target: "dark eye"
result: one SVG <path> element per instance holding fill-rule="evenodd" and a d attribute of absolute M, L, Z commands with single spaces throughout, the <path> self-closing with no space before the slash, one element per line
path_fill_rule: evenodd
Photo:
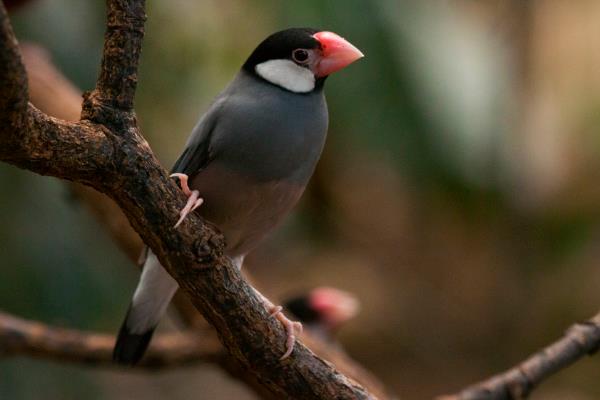
<path fill-rule="evenodd" d="M 292 56 L 293 60 L 299 63 L 303 63 L 307 61 L 309 57 L 309 54 L 307 50 L 303 49 L 297 49 L 293 51 Z"/>

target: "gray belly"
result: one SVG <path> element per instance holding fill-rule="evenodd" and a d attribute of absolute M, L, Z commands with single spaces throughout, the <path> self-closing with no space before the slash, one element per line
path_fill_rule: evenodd
<path fill-rule="evenodd" d="M 264 236 L 280 224 L 296 203 L 304 190 L 304 186 L 296 183 L 281 181 L 261 181 L 245 176 L 217 162 L 213 162 L 193 177 L 191 184 L 192 188 L 198 190 L 205 203 L 197 210 L 204 218 L 218 227 L 225 236 L 227 245 L 226 250 L 227 254 L 232 257 L 246 254 L 256 246 Z"/>

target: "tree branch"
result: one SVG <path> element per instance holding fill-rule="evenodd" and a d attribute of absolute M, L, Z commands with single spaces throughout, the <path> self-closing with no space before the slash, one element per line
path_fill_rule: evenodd
<path fill-rule="evenodd" d="M 45 175 L 50 175 L 89 184 L 97 179 L 101 172 L 110 169 L 109 161 L 112 151 L 111 144 L 104 136 L 110 132 L 101 127 L 92 127 L 85 123 L 75 124 L 57 120 L 47 116 L 28 103 L 27 78 L 21 59 L 16 39 L 10 24 L 4 5 L 0 5 L 0 159 L 11 164 Z"/>
<path fill-rule="evenodd" d="M 560 339 L 534 354 L 524 361 L 505 372 L 494 376 L 479 383 L 470 386 L 458 393 L 453 395 L 440 397 L 439 400 L 510 400 L 527 398 L 531 391 L 547 378 L 557 372 L 569 366 L 584 356 L 592 354 L 597 351 L 600 346 L 600 313 L 585 322 L 572 325 Z"/>
<path fill-rule="evenodd" d="M 0 356 L 15 356 L 22 355 L 40 359 L 83 364 L 100 367 L 117 367 L 112 360 L 112 352 L 115 341 L 115 337 L 111 335 L 84 332 L 76 330 L 53 327 L 37 322 L 22 319 L 0 312 Z M 187 365 L 199 362 L 216 362 L 225 356 L 222 346 L 213 338 L 200 337 L 195 334 L 187 333 L 185 334 L 169 334 L 157 335 L 153 340 L 140 366 L 149 369 L 157 369 Z"/>
<path fill-rule="evenodd" d="M 78 88 L 63 75 L 52 62 L 50 54 L 43 48 L 35 44 L 25 42 L 20 44 L 21 53 L 27 73 L 30 101 L 43 112 L 50 116 L 64 120 L 74 122 L 80 120 L 82 91 Z M 122 249 L 132 262 L 137 264 L 143 247 L 143 243 L 119 207 L 105 195 L 89 187 L 78 184 L 71 184 L 70 188 L 115 239 L 115 243 Z"/>
<path fill-rule="evenodd" d="M 133 103 L 137 82 L 137 71 L 144 33 L 145 13 L 145 0 L 107 0 L 107 29 L 105 35 L 102 61 L 100 71 L 95 90 L 84 95 L 84 101 L 82 113 L 82 119 L 87 119 L 94 122 L 108 125 L 124 123 L 135 124 L 133 112 Z"/>
<path fill-rule="evenodd" d="M 142 40 L 144 4 L 142 0 L 108 0 L 108 23 L 102 68 L 95 90 L 85 98 L 81 123 L 65 123 L 46 116 L 30 105 L 26 125 L 9 126 L 11 135 L 2 135 L 0 142 L 23 150 L 11 155 L 4 151 L 0 152 L 0 159 L 39 173 L 48 174 L 90 185 L 114 199 L 124 211 L 133 227 L 157 255 L 163 265 L 187 293 L 194 304 L 217 330 L 220 339 L 241 369 L 254 376 L 260 384 L 275 396 L 282 398 L 362 399 L 375 397 L 364 388 L 338 371 L 334 366 L 319 358 L 298 341 L 291 357 L 282 362 L 278 359 L 284 351 L 285 332 L 278 322 L 269 317 L 260 300 L 238 271 L 223 254 L 224 238 L 197 216 L 190 216 L 178 230 L 172 227 L 186 199 L 158 162 L 140 133 L 131 108 L 135 89 L 137 63 Z M 4 7 L 0 5 L 0 21 L 4 35 L 0 39 L 0 58 L 21 65 Z M 12 96 L 14 87 L 21 87 L 21 97 L 26 98 L 26 86 L 18 84 L 1 86 Z M 2 70 L 0 81 L 11 81 L 10 71 Z M 0 112 L 13 117 L 21 112 L 4 109 Z M 49 163 L 48 155 L 58 156 L 54 164 Z M 17 130 L 21 135 L 15 140 Z M 130 56 L 117 48 L 126 50 Z"/>

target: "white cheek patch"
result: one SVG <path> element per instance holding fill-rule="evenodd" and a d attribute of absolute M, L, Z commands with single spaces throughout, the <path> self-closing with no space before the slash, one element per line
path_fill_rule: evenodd
<path fill-rule="evenodd" d="M 255 69 L 256 73 L 264 79 L 287 90 L 298 93 L 304 93 L 312 91 L 315 86 L 315 81 L 314 74 L 307 68 L 302 67 L 289 60 L 281 59 L 267 61 L 256 65 Z"/>

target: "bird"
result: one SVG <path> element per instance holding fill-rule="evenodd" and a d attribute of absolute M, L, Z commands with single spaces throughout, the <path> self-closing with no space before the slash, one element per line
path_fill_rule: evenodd
<path fill-rule="evenodd" d="M 326 342 L 335 343 L 335 335 L 341 327 L 356 316 L 360 309 L 360 303 L 357 297 L 353 294 L 333 287 L 321 286 L 312 289 L 306 292 L 290 298 L 284 301 L 284 309 L 288 311 L 300 321 L 305 326 L 306 330 L 319 337 Z"/>
<path fill-rule="evenodd" d="M 174 226 L 178 227 L 192 211 L 220 229 L 225 238 L 225 253 L 240 270 L 245 256 L 258 245 L 265 236 L 279 226 L 300 198 L 317 164 L 325 143 L 329 117 L 324 91 L 325 81 L 330 75 L 363 57 L 363 53 L 348 41 L 333 32 L 308 28 L 290 28 L 270 34 L 252 52 L 233 79 L 215 99 L 193 129 L 181 154 L 170 172 L 188 199 Z M 145 249 L 141 276 L 118 335 L 113 352 L 114 362 L 133 366 L 141 359 L 161 318 L 178 287 L 177 283 L 161 265 L 155 254 L 149 249 Z M 301 331 L 301 324 L 290 320 L 283 314 L 281 306 L 276 306 L 254 288 L 270 315 L 282 323 L 287 333 L 286 350 L 280 359 L 285 359 L 292 353 L 297 332 Z"/>

